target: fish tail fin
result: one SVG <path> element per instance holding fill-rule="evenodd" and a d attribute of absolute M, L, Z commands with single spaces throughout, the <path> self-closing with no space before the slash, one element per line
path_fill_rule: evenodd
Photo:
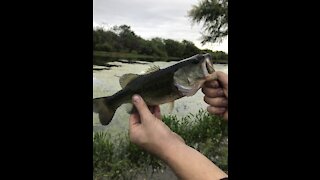
<path fill-rule="evenodd" d="M 116 109 L 117 108 L 113 108 L 113 106 L 108 102 L 108 98 L 110 97 L 101 97 L 103 98 L 99 98 L 93 99 L 93 112 L 98 113 L 99 115 L 99 119 L 101 124 L 104 125 L 108 125 L 111 121 L 115 113 Z"/>

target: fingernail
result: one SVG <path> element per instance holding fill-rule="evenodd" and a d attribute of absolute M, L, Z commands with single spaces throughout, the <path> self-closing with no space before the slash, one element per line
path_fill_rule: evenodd
<path fill-rule="evenodd" d="M 140 96 L 138 95 L 134 95 L 133 98 L 134 103 L 135 102 L 139 102 L 140 100 Z"/>

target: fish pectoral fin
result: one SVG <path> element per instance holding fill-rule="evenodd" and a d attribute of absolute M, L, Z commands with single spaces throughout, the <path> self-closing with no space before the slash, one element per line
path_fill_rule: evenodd
<path fill-rule="evenodd" d="M 123 88 L 129 83 L 133 80 L 139 76 L 140 75 L 130 73 L 129 74 L 125 74 L 120 77 L 119 80 L 120 86 Z"/>

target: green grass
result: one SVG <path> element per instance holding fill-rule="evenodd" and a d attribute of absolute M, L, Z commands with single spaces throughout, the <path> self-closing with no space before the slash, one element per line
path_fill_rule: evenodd
<path fill-rule="evenodd" d="M 146 174 L 149 168 L 157 171 L 166 169 L 165 164 L 157 158 L 151 155 L 129 141 L 128 134 L 127 132 L 123 132 L 123 134 L 111 139 L 111 135 L 105 132 L 94 133 L 93 140 L 93 163 L 94 179 L 134 179 L 137 175 Z M 186 144 L 194 148 L 203 154 L 223 170 L 226 172 L 228 171 L 228 165 L 227 161 L 228 153 L 228 138 L 227 123 L 219 117 L 210 115 L 205 110 L 200 110 L 196 115 L 190 114 L 186 117 L 179 119 L 175 116 L 164 116 L 163 120 L 172 130 L 178 134 L 185 140 Z"/>

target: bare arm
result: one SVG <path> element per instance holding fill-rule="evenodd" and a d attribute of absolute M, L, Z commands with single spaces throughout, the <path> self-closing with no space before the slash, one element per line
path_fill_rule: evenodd
<path fill-rule="evenodd" d="M 181 137 L 170 130 L 160 119 L 160 110 L 159 106 L 151 108 L 151 112 L 143 100 L 140 96 L 133 96 L 133 103 L 137 109 L 138 112 L 130 116 L 130 123 L 129 133 L 131 141 L 163 160 L 175 173 L 179 179 L 191 179 L 204 180 L 208 179 L 213 180 L 219 180 L 228 176 L 213 163 L 198 151 L 186 145 Z"/>
<path fill-rule="evenodd" d="M 215 180 L 220 180 L 223 178 L 227 177 L 227 175 L 213 163 L 198 151 L 184 144 L 178 143 L 171 146 L 168 150 L 163 152 L 162 158 L 173 170 L 180 179 L 195 179 L 204 180 L 208 179 Z"/>

